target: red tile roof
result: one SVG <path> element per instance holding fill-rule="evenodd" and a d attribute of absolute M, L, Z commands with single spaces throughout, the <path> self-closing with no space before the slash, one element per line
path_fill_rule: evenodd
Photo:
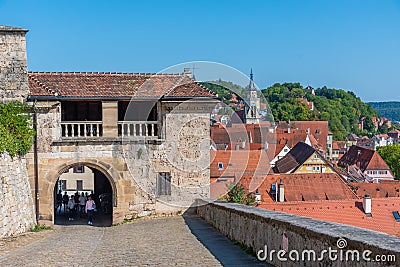
<path fill-rule="evenodd" d="M 274 202 L 274 196 L 271 190 L 271 185 L 282 180 L 284 184 L 285 192 L 285 201 L 299 201 L 322 200 L 328 200 L 356 199 L 357 197 L 346 183 L 341 178 L 337 173 L 305 173 L 303 174 L 272 174 L 262 177 L 256 177 L 260 184 L 258 190 L 261 195 L 263 202 Z M 239 182 L 251 191 L 256 190 L 249 186 L 254 176 L 245 175 Z"/>
<path fill-rule="evenodd" d="M 346 142 L 344 141 L 333 141 L 332 144 L 332 150 L 347 151 Z"/>
<path fill-rule="evenodd" d="M 229 150 L 225 151 L 221 150 L 216 151 L 210 150 L 211 157 L 210 174 L 210 196 L 213 198 L 218 198 L 226 194 L 229 187 L 244 176 L 250 176 L 263 177 L 271 171 L 269 164 L 270 160 L 265 150 Z M 223 163 L 223 169 L 218 169 L 218 163 Z M 255 188 L 260 184 L 255 184 Z"/>
<path fill-rule="evenodd" d="M 400 211 L 400 198 L 387 198 L 383 199 L 372 199 L 372 217 L 366 217 L 362 205 L 362 200 L 350 200 L 328 201 L 291 202 L 262 203 L 259 207 L 286 213 L 309 217 L 320 220 L 345 224 L 377 231 L 400 237 L 400 223 L 396 222 L 392 213 L 394 211 Z"/>
<path fill-rule="evenodd" d="M 285 122 L 279 122 L 278 127 L 278 128 L 282 129 L 286 129 L 289 127 L 293 129 L 302 131 L 307 132 L 309 129 L 309 134 L 314 136 L 316 140 L 321 147 L 323 153 L 326 153 L 327 141 L 327 137 L 329 133 L 328 126 L 328 121 L 291 121 L 290 124 L 289 124 Z M 290 146 L 292 147 L 296 144 L 294 144 Z M 304 143 L 304 140 L 300 140 L 303 141 Z"/>
<path fill-rule="evenodd" d="M 108 73 L 86 72 L 29 72 L 29 90 L 31 96 L 49 96 L 72 97 L 102 97 L 106 98 L 111 97 L 119 97 L 158 98 L 163 96 L 172 97 L 215 97 L 215 94 L 183 74 L 146 74 L 124 73 Z"/>
<path fill-rule="evenodd" d="M 230 150 L 224 151 L 220 150 L 216 151 L 210 150 L 211 157 L 210 174 L 210 178 L 227 177 L 235 177 L 239 180 L 243 174 L 254 175 L 267 175 L 270 171 L 270 167 L 269 163 L 270 161 L 265 150 Z M 219 162 L 223 164 L 223 168 L 222 170 L 217 167 Z"/>
<path fill-rule="evenodd" d="M 338 165 L 342 167 L 346 167 L 348 166 L 355 165 L 363 171 L 368 170 L 386 170 L 390 171 L 390 170 L 386 163 L 376 151 L 368 149 L 358 146 L 352 146 L 346 154 L 339 160 Z"/>
<path fill-rule="evenodd" d="M 247 147 L 247 143 L 258 144 L 264 146 L 266 141 L 270 144 L 276 143 L 275 135 L 268 132 L 269 126 L 268 124 L 234 124 L 233 123 L 231 127 L 227 127 L 221 124 L 216 124 L 210 127 L 211 132 L 210 136 L 212 141 L 217 144 L 226 144 L 228 145 L 233 142 L 245 142 Z M 227 148 L 231 150 L 231 147 Z"/>
<path fill-rule="evenodd" d="M 379 198 L 396 197 L 400 197 L 400 181 L 396 181 L 395 180 L 391 181 L 383 181 L 380 183 L 365 183 L 367 182 L 361 183 L 363 182 L 357 183 L 351 183 L 351 186 L 353 186 L 357 195 L 360 197 L 366 196 L 364 195 L 368 194 L 371 198 Z"/>

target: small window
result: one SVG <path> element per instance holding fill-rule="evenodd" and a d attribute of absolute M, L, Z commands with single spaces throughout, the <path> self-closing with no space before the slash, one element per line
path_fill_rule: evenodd
<path fill-rule="evenodd" d="M 157 174 L 157 194 L 158 196 L 165 195 L 171 195 L 171 177 L 170 173 L 166 172 L 162 172 Z"/>
<path fill-rule="evenodd" d="M 76 190 L 82 191 L 83 189 L 83 180 L 77 180 L 76 183 L 77 181 L 77 186 Z"/>
<path fill-rule="evenodd" d="M 80 166 L 76 166 L 73 168 L 73 172 L 76 173 L 84 173 L 84 166 L 82 165 L 78 165 Z"/>
<path fill-rule="evenodd" d="M 218 170 L 224 170 L 224 167 L 222 162 L 218 162 Z"/>

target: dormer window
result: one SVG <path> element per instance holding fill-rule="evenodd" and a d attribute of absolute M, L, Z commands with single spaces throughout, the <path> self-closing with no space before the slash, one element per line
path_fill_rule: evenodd
<path fill-rule="evenodd" d="M 222 162 L 218 162 L 218 170 L 224 170 L 224 167 Z"/>

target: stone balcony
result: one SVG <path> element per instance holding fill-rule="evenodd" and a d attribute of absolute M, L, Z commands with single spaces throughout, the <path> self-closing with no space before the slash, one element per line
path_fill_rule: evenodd
<path fill-rule="evenodd" d="M 104 123 L 101 121 L 71 121 L 65 122 L 65 121 L 61 123 L 61 139 L 58 141 L 85 141 L 115 140 L 138 141 L 142 140 L 153 141 L 161 141 L 161 138 L 159 134 L 158 121 L 118 121 L 116 127 L 109 127 L 107 132 L 103 130 Z"/>

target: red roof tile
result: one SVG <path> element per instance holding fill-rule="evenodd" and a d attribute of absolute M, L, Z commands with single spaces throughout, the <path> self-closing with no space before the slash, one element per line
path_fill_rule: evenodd
<path fill-rule="evenodd" d="M 216 151 L 210 150 L 211 156 L 210 174 L 211 178 L 226 177 L 235 177 L 240 179 L 241 175 L 245 174 L 256 175 L 267 175 L 270 171 L 270 167 L 269 163 L 270 161 L 265 150 L 232 150 L 222 151 L 220 150 Z M 218 163 L 223 163 L 223 169 L 218 168 Z"/>
<path fill-rule="evenodd" d="M 320 220 L 345 224 L 377 231 L 400 237 L 400 223 L 395 221 L 394 217 L 392 214 L 393 211 L 400 211 L 400 198 L 387 198 L 385 199 L 372 199 L 372 217 L 367 217 L 364 212 L 362 205 L 362 200 L 350 200 L 328 201 L 290 202 L 263 203 L 259 207 L 286 213 L 309 217 Z"/>
<path fill-rule="evenodd" d="M 372 198 L 377 198 L 396 197 L 400 197 L 400 181 L 383 181 L 383 179 L 381 183 L 355 183 L 355 182 L 350 184 L 355 188 L 357 196 L 361 197 L 365 196 L 367 194 Z"/>
<path fill-rule="evenodd" d="M 289 126 L 286 122 L 280 122 L 279 121 L 278 128 L 282 129 L 286 129 L 289 127 L 291 127 L 293 131 L 293 129 L 298 130 L 305 132 L 309 131 L 309 134 L 314 136 L 316 140 L 320 146 L 324 154 L 325 152 L 326 154 L 327 141 L 327 137 L 329 133 L 328 126 L 328 121 L 291 121 Z M 292 145 L 289 144 L 292 148 L 295 144 Z M 300 140 L 303 141 L 304 143 L 304 140 Z M 279 140 L 278 137 L 277 140 Z"/>
<path fill-rule="evenodd" d="M 341 178 L 337 173 L 305 173 L 303 174 L 272 174 L 262 177 L 262 181 L 259 177 L 256 177 L 259 183 L 258 190 L 262 197 L 262 202 L 269 202 L 274 201 L 274 195 L 272 190 L 271 192 L 271 185 L 282 180 L 284 184 L 285 192 L 285 201 L 293 201 L 327 200 L 356 199 L 357 197 L 346 183 Z M 256 189 L 250 187 L 250 183 L 254 177 L 254 176 L 245 175 L 239 182 L 251 191 Z"/>
<path fill-rule="evenodd" d="M 44 72 L 29 72 L 29 90 L 31 96 L 49 96 L 72 97 L 102 97 L 106 98 L 111 97 L 133 97 L 144 98 L 149 97 L 154 98 L 158 98 L 162 96 L 173 97 L 215 97 L 215 94 L 183 74 L 146 74 L 124 73 L 107 73 L 85 72 Z"/>

